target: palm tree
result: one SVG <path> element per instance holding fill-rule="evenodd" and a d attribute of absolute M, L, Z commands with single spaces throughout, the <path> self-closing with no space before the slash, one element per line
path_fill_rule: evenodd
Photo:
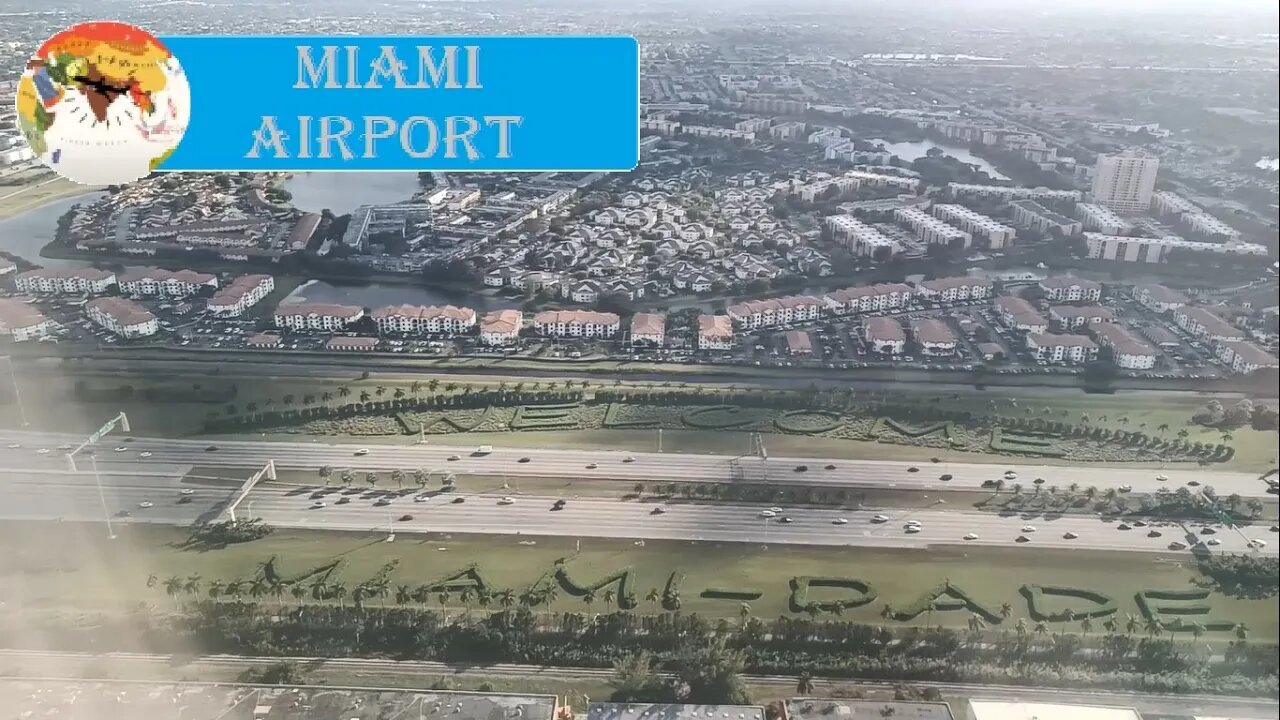
<path fill-rule="evenodd" d="M 1092 621 L 1090 616 L 1086 615 L 1080 619 L 1081 633 L 1087 634 L 1091 632 L 1092 628 Z"/>
<path fill-rule="evenodd" d="M 224 583 L 218 579 L 210 582 L 207 589 L 207 596 L 211 599 L 216 599 L 222 592 L 224 588 Z"/>
<path fill-rule="evenodd" d="M 654 587 L 646 594 L 645 598 L 646 602 L 655 603 L 660 599 L 661 595 L 658 589 Z"/>
<path fill-rule="evenodd" d="M 1019 638 L 1023 638 L 1026 636 L 1028 629 L 1028 624 L 1026 618 L 1020 618 L 1015 625 L 1015 632 Z"/>
<path fill-rule="evenodd" d="M 1125 630 L 1126 634 L 1131 635 L 1135 634 L 1142 626 L 1138 618 L 1132 614 L 1128 614 L 1125 623 Z"/>
<path fill-rule="evenodd" d="M 1114 615 L 1110 615 L 1103 623 L 1104 629 L 1110 634 L 1115 634 L 1118 628 L 1118 623 Z"/>
<path fill-rule="evenodd" d="M 1190 631 L 1194 640 L 1199 640 L 1204 635 L 1208 628 L 1202 623 L 1197 621 L 1190 624 Z"/>
<path fill-rule="evenodd" d="M 376 486 L 378 480 L 378 476 L 376 472 L 369 471 L 365 473 L 365 481 L 372 487 Z"/>
<path fill-rule="evenodd" d="M 176 601 L 177 595 L 183 591 L 184 583 L 182 579 L 175 575 L 167 578 L 162 582 L 166 593 Z"/>
<path fill-rule="evenodd" d="M 616 598 L 616 594 L 614 590 L 610 588 L 611 589 L 606 589 L 602 596 L 602 598 L 606 605 L 611 609 Z"/>
<path fill-rule="evenodd" d="M 333 468 L 328 465 L 324 465 L 319 468 L 318 473 L 319 477 L 323 479 L 327 486 L 333 473 Z"/>
<path fill-rule="evenodd" d="M 1246 623 L 1240 622 L 1234 627 L 1234 632 L 1238 640 L 1243 641 L 1247 640 L 1250 629 Z"/>
<path fill-rule="evenodd" d="M 437 595 L 437 600 L 442 610 L 445 609 L 450 599 L 450 593 L 446 590 L 440 590 Z"/>
<path fill-rule="evenodd" d="M 395 602 L 399 605 L 406 605 L 411 601 L 412 597 L 410 586 L 401 584 L 397 586 L 395 594 Z"/>
<path fill-rule="evenodd" d="M 348 468 L 349 469 L 343 469 L 340 474 L 340 479 L 344 485 L 350 485 L 354 478 L 354 474 L 352 470 Z"/>
<path fill-rule="evenodd" d="M 415 468 L 412 472 L 414 481 L 420 488 L 425 486 L 427 475 L 426 471 L 422 468 Z"/>
<path fill-rule="evenodd" d="M 183 584 L 183 590 L 185 593 L 194 595 L 199 593 L 201 585 L 201 576 L 198 574 L 193 574 L 186 579 Z"/>
<path fill-rule="evenodd" d="M 250 581 L 248 591 L 249 596 L 253 599 L 261 599 L 268 591 L 265 579 L 258 577 Z"/>
<path fill-rule="evenodd" d="M 149 589 L 155 587 L 158 582 L 158 577 L 154 574 L 149 574 L 146 581 L 146 587 Z"/>
<path fill-rule="evenodd" d="M 516 601 L 515 593 L 508 589 L 497 592 L 498 601 L 501 607 L 508 610 L 515 605 Z"/>
<path fill-rule="evenodd" d="M 1149 637 L 1158 637 L 1164 632 L 1164 626 L 1157 617 L 1153 616 L 1147 619 L 1143 626 L 1144 629 Z"/>
<path fill-rule="evenodd" d="M 350 396 L 351 392 L 350 388 L 345 385 L 342 385 L 337 388 L 337 392 L 340 397 L 345 397 Z"/>
<path fill-rule="evenodd" d="M 812 694 L 816 688 L 812 677 L 808 672 L 804 672 L 799 677 L 797 681 L 796 691 L 799 696 L 806 696 Z"/>
<path fill-rule="evenodd" d="M 404 471 L 399 469 L 392 470 L 391 477 L 392 481 L 395 482 L 398 488 L 402 488 L 405 477 Z"/>
<path fill-rule="evenodd" d="M 1048 624 L 1044 621 L 1037 621 L 1034 626 L 1033 631 L 1036 635 L 1045 636 L 1048 632 Z"/>
<path fill-rule="evenodd" d="M 290 586 L 289 591 L 290 595 L 300 604 L 303 604 L 308 593 L 308 587 L 300 583 L 295 583 Z"/>
<path fill-rule="evenodd" d="M 582 599 L 589 609 L 594 601 L 596 600 L 596 597 L 594 589 L 588 588 L 586 592 L 583 594 Z"/>
<path fill-rule="evenodd" d="M 1013 612 L 1011 604 L 1007 603 L 1002 603 L 1000 610 L 1000 614 L 1002 621 L 1006 620 L 1012 616 Z"/>
<path fill-rule="evenodd" d="M 341 582 L 337 582 L 330 586 L 330 595 L 339 602 L 341 608 L 343 605 L 343 601 L 347 594 L 347 588 L 345 584 Z"/>

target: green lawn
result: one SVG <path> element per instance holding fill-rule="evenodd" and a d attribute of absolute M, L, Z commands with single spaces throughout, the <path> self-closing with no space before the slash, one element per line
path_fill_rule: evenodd
<path fill-rule="evenodd" d="M 790 578 L 799 575 L 849 577 L 871 581 L 879 595 L 876 602 L 845 612 L 844 619 L 877 624 L 886 622 L 878 614 L 886 602 L 902 608 L 947 578 L 978 600 L 996 607 L 1010 602 L 1016 618 L 1028 615 L 1017 589 L 1024 583 L 1079 586 L 1114 595 L 1121 615 L 1139 612 L 1132 595 L 1139 590 L 1187 588 L 1196 570 L 1139 555 L 999 549 L 922 551 L 866 548 L 825 548 L 652 541 L 640 548 L 625 540 L 583 539 L 579 552 L 574 538 L 538 538 L 535 545 L 521 545 L 517 537 L 399 535 L 394 543 L 385 543 L 383 535 L 280 530 L 263 540 L 206 552 L 179 550 L 173 545 L 185 536 L 176 528 L 128 525 L 116 541 L 106 542 L 100 526 L 17 522 L 0 528 L 0 539 L 10 551 L 0 558 L 0 592 L 8 607 L 77 610 L 119 608 L 142 598 L 162 606 L 171 601 L 160 587 L 146 588 L 147 576 L 200 575 L 205 583 L 250 578 L 261 564 L 274 556 L 279 575 L 290 578 L 339 559 L 341 564 L 329 582 L 340 581 L 352 589 L 393 559 L 401 561 L 389 577 L 392 586 L 426 584 L 475 563 L 489 587 L 524 590 L 563 557 L 573 580 L 586 584 L 628 567 L 634 571 L 640 612 L 657 612 L 658 605 L 643 600 L 651 588 L 662 588 L 672 570 L 683 572 L 682 609 L 714 616 L 738 617 L 739 602 L 700 597 L 706 587 L 751 588 L 764 594 L 750 604 L 752 614 L 771 618 L 787 612 Z M 1245 600 L 1214 596 L 1212 619 L 1246 622 L 1257 639 L 1275 639 L 1278 625 L 1273 600 Z M 963 627 L 970 615 L 966 611 L 936 614 L 930 622 Z M 588 610 L 583 602 L 561 591 L 552 610 Z M 465 610 L 455 596 L 448 604 L 450 612 Z M 839 591 L 826 590 L 822 597 L 834 599 Z M 608 609 L 600 599 L 591 609 Z"/>

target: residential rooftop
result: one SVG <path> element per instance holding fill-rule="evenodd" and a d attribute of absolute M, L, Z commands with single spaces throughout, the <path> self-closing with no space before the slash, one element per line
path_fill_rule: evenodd
<path fill-rule="evenodd" d="M 895 720 L 955 720 L 948 704 L 941 702 L 889 701 L 856 699 L 794 698 L 786 701 L 786 720 L 884 720 L 889 717 Z"/>
<path fill-rule="evenodd" d="M 9 714 L 29 720 L 135 720 L 139 718 L 179 718 L 183 720 L 384 720 L 391 717 L 448 720 L 553 720 L 557 705 L 555 696 L 448 692 L 423 692 L 350 688 L 226 685 L 207 683 L 150 683 L 119 681 L 79 681 L 0 679 L 0 705 Z"/>
<path fill-rule="evenodd" d="M 675 704 L 661 703 L 590 703 L 586 720 L 765 720 L 764 708 L 760 706 Z"/>

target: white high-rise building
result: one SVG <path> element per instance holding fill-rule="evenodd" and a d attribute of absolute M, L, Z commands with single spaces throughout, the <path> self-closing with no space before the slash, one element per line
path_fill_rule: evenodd
<path fill-rule="evenodd" d="M 1127 153 L 1116 155 L 1100 155 L 1096 163 L 1091 195 L 1096 203 L 1121 213 L 1146 212 L 1151 205 L 1160 160 L 1154 157 Z"/>

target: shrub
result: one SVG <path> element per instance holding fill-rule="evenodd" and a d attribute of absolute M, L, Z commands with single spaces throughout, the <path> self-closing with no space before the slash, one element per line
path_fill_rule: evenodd
<path fill-rule="evenodd" d="M 978 615 L 988 622 L 994 624 L 1000 623 L 1003 619 L 997 610 L 989 607 L 972 598 L 960 588 L 946 581 L 928 592 L 909 605 L 895 610 L 891 615 L 893 619 L 901 621 L 910 621 L 919 615 L 929 612 L 931 602 L 935 612 L 966 610 Z"/>
<path fill-rule="evenodd" d="M 515 415 L 510 424 L 511 428 L 515 430 L 540 429 L 558 429 L 578 426 L 578 421 L 573 416 L 573 412 L 582 406 L 574 402 L 573 404 L 542 405 L 523 405 L 517 408 Z"/>
<path fill-rule="evenodd" d="M 704 407 L 682 415 L 682 420 L 685 424 L 698 429 L 726 429 L 745 426 L 759 419 L 758 413 L 748 412 L 741 408 L 729 405 L 720 405 Z"/>
<path fill-rule="evenodd" d="M 877 596 L 873 586 L 865 580 L 846 578 L 798 576 L 790 579 L 791 595 L 788 603 L 792 612 L 807 612 L 813 609 L 829 612 L 835 611 L 837 607 L 844 609 L 860 607 L 874 601 Z M 858 596 L 826 601 L 811 601 L 807 598 L 810 587 L 847 589 L 856 591 Z"/>
<path fill-rule="evenodd" d="M 686 575 L 678 571 L 673 571 L 669 576 L 664 588 L 662 596 L 662 605 L 664 609 L 671 611 L 679 610 L 679 598 L 680 588 Z"/>
<path fill-rule="evenodd" d="M 615 402 L 608 405 L 602 425 L 607 428 L 640 427 L 651 426 L 659 423 L 660 419 L 645 408 L 637 408 Z M 641 410 L 645 413 L 638 417 L 624 417 L 629 407 L 634 410 Z"/>
<path fill-rule="evenodd" d="M 901 435 L 914 439 L 940 432 L 948 439 L 952 437 L 954 430 L 954 423 L 950 421 L 936 422 L 920 428 L 915 428 L 887 417 L 881 417 L 876 420 L 868 434 L 870 437 L 879 438 L 886 428 L 890 429 Z"/>
<path fill-rule="evenodd" d="M 758 599 L 763 596 L 763 591 L 737 589 L 715 588 L 707 588 L 700 593 L 701 597 L 712 599 L 718 599 L 740 601 L 753 601 Z"/>
<path fill-rule="evenodd" d="M 993 451 L 1026 454 L 1031 454 L 1052 457 L 1059 457 L 1066 454 L 1055 441 L 1042 437 L 1007 433 L 1002 428 L 996 427 L 991 430 L 990 446 Z"/>
<path fill-rule="evenodd" d="M 1107 595 L 1090 590 L 1065 586 L 1047 586 L 1024 584 L 1020 589 L 1020 593 L 1026 598 L 1031 618 L 1036 621 L 1062 622 L 1072 619 L 1105 617 L 1117 612 L 1117 605 L 1114 599 Z M 1073 607 L 1051 612 L 1044 604 L 1044 596 L 1082 599 L 1094 604 L 1090 609 L 1077 611 Z"/>
<path fill-rule="evenodd" d="M 431 592 L 457 592 L 466 589 L 470 589 L 482 594 L 489 594 L 489 587 L 484 580 L 476 565 L 472 564 L 460 570 L 435 580 L 423 584 L 424 588 Z"/>
<path fill-rule="evenodd" d="M 558 582 L 567 593 L 575 597 L 582 597 L 590 591 L 597 591 L 610 585 L 617 583 L 616 601 L 620 609 L 632 609 L 636 607 L 637 601 L 634 592 L 634 574 L 630 567 L 607 576 L 591 584 L 578 584 L 569 576 L 565 566 L 561 565 L 556 568 L 555 577 Z"/>
<path fill-rule="evenodd" d="M 796 410 L 783 413 L 773 420 L 773 424 L 780 430 L 787 432 L 805 434 L 817 434 L 831 431 L 841 427 L 844 423 L 843 417 L 837 413 L 827 411 L 811 410 Z"/>

